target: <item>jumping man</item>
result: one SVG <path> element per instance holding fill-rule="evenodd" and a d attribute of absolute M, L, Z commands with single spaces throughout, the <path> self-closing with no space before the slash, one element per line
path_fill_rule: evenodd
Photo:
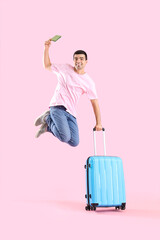
<path fill-rule="evenodd" d="M 85 93 L 90 100 L 93 108 L 96 120 L 96 124 L 95 127 L 97 131 L 102 130 L 100 111 L 96 89 L 95 84 L 89 75 L 84 70 L 87 63 L 87 55 L 85 51 L 81 50 L 77 50 L 73 55 L 74 67 L 69 64 L 56 64 L 50 62 L 49 53 L 49 48 L 51 44 L 51 40 L 47 40 L 49 41 L 45 41 L 44 58 L 44 68 L 56 74 L 58 79 L 58 83 L 53 96 L 50 102 L 49 106 L 49 110 L 36 119 L 35 126 L 42 125 L 36 135 L 37 138 L 42 134 L 46 132 L 50 132 L 61 141 L 66 143 L 74 147 L 79 144 L 79 133 L 76 116 L 76 109 L 78 101 L 81 95 Z"/>

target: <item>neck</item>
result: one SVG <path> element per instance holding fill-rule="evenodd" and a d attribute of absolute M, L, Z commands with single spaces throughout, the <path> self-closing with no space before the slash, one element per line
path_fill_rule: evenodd
<path fill-rule="evenodd" d="M 85 69 L 77 70 L 74 66 L 74 71 L 79 74 L 84 74 L 85 73 L 84 70 Z"/>

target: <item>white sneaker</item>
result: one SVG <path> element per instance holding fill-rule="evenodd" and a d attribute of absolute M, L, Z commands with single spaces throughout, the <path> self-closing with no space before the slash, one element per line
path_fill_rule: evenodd
<path fill-rule="evenodd" d="M 45 121 L 45 117 L 49 115 L 50 111 L 48 110 L 45 112 L 37 118 L 34 124 L 35 126 L 39 126 L 38 125 L 46 123 Z"/>
<path fill-rule="evenodd" d="M 42 134 L 46 132 L 47 132 L 47 123 L 46 123 L 42 124 L 42 125 L 39 130 L 36 134 L 35 137 L 37 138 Z"/>

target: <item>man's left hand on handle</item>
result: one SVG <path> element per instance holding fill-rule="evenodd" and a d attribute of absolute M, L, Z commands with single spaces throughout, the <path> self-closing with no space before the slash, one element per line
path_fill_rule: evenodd
<path fill-rule="evenodd" d="M 96 126 L 94 127 L 96 130 L 97 131 L 101 131 L 102 129 L 102 125 L 100 124 L 96 124 Z"/>

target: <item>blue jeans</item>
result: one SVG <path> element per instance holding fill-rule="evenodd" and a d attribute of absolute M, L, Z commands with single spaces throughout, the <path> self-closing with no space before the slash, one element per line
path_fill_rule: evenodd
<path fill-rule="evenodd" d="M 47 126 L 47 131 L 50 132 L 61 141 L 66 143 L 74 147 L 78 145 L 79 143 L 79 132 L 76 118 L 74 116 L 67 112 L 65 107 L 63 106 L 52 106 L 54 107 L 50 107 L 50 113 L 47 118 L 46 120 L 48 127 Z"/>

